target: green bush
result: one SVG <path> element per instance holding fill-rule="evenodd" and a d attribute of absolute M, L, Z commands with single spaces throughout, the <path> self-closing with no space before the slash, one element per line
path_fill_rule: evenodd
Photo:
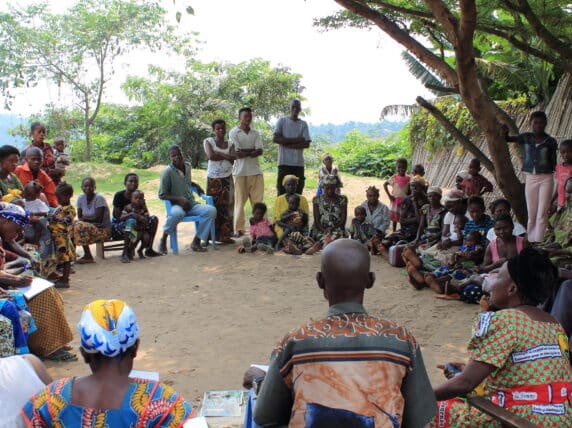
<path fill-rule="evenodd" d="M 342 172 L 354 175 L 361 176 L 390 177 L 395 171 L 395 160 L 402 157 L 409 159 L 411 155 L 411 147 L 409 141 L 409 130 L 407 125 L 402 131 L 390 134 L 386 139 L 371 138 L 357 130 L 353 130 L 348 133 L 343 141 L 336 146 L 332 151 L 336 163 Z"/>

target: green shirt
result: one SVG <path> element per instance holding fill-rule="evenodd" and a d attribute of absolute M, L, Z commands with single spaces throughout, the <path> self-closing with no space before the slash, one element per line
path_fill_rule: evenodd
<path fill-rule="evenodd" d="M 254 419 L 261 426 L 287 425 L 291 428 L 304 428 L 306 418 L 328 418 L 324 414 L 318 415 L 322 408 L 330 409 L 332 413 L 342 410 L 351 412 L 355 418 L 368 417 L 374 420 L 376 427 L 421 427 L 431 421 L 437 410 L 434 393 L 428 378 L 419 347 L 413 336 L 404 328 L 393 322 L 369 316 L 361 304 L 348 302 L 331 306 L 326 318 L 303 325 L 286 335 L 274 350 L 269 368 L 256 403 Z"/>
<path fill-rule="evenodd" d="M 8 177 L 7 175 L 6 181 L 1 179 L 0 180 L 0 192 L 2 196 L 4 196 L 8 193 L 9 189 L 17 189 L 21 191 L 23 191 L 23 189 L 22 185 L 20 181 L 16 175 L 12 173 L 9 173 Z"/>
<path fill-rule="evenodd" d="M 172 196 L 183 197 L 188 200 L 194 205 L 194 200 L 192 192 L 191 165 L 185 162 L 185 173 L 184 173 L 172 164 L 168 165 L 166 169 L 161 173 L 159 193 L 158 194 L 159 198 L 162 199 L 166 196 Z"/>

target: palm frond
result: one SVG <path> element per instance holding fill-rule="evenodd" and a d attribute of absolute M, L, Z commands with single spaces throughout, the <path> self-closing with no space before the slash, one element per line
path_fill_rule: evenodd
<path fill-rule="evenodd" d="M 383 108 L 380 114 L 380 121 L 382 121 L 388 116 L 392 116 L 409 117 L 419 109 L 417 104 L 412 105 L 390 105 L 383 107 Z"/>
<path fill-rule="evenodd" d="M 407 51 L 402 51 L 401 56 L 404 62 L 406 63 L 411 74 L 436 96 L 446 95 L 451 93 L 451 89 L 423 64 Z"/>

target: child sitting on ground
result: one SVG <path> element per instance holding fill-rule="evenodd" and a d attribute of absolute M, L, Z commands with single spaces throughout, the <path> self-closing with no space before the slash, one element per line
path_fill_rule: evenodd
<path fill-rule="evenodd" d="M 512 218 L 509 213 L 500 213 L 494 220 L 495 239 L 491 240 L 485 251 L 484 259 L 482 265 L 479 269 L 479 272 L 489 273 L 498 269 L 509 259 L 519 254 L 525 248 L 529 245 L 525 237 L 513 235 L 513 230 L 514 226 Z M 459 299 L 468 303 L 478 304 L 483 294 L 482 289 L 482 283 L 485 277 L 484 273 L 479 275 L 473 275 L 461 281 L 453 279 L 445 290 L 449 299 Z"/>
<path fill-rule="evenodd" d="M 336 176 L 341 184 L 341 180 L 339 176 L 339 171 L 338 167 L 333 164 L 333 158 L 331 154 L 325 153 L 322 157 L 323 164 L 320 168 L 318 172 L 318 181 L 317 196 L 321 196 L 323 194 L 323 190 L 322 181 L 324 177 L 331 175 Z M 337 188 L 336 193 L 340 194 L 340 187 Z"/>
<path fill-rule="evenodd" d="M 429 183 L 424 177 L 425 173 L 425 169 L 423 165 L 422 164 L 418 164 L 413 167 L 413 168 L 412 172 L 413 176 L 423 187 L 426 193 L 429 187 Z"/>
<path fill-rule="evenodd" d="M 470 217 L 463 230 L 463 236 L 466 236 L 469 231 L 478 231 L 482 238 L 480 244 L 484 249 L 488 243 L 487 238 L 486 238 L 489 231 L 493 226 L 493 222 L 490 216 L 485 214 L 485 204 L 483 198 L 479 196 L 474 196 L 469 198 L 467 211 Z"/>
<path fill-rule="evenodd" d="M 60 183 L 55 190 L 55 195 L 58 201 L 58 206 L 49 217 L 49 229 L 51 233 L 55 248 L 55 255 L 57 264 L 62 266 L 62 277 L 56 281 L 55 288 L 70 288 L 69 280 L 71 269 L 71 263 L 75 258 L 75 247 L 72 242 L 73 230 L 73 224 L 76 214 L 76 212 L 70 201 L 73 195 L 73 187 L 66 183 Z"/>
<path fill-rule="evenodd" d="M 401 158 L 396 160 L 396 173 L 389 180 L 384 183 L 384 189 L 390 201 L 390 212 L 392 223 L 392 229 L 394 233 L 396 230 L 397 224 L 400 220 L 400 208 L 403 201 L 410 192 L 409 185 L 411 177 L 406 174 L 407 166 L 407 159 Z M 388 190 L 390 185 L 392 188 L 391 192 Z"/>
<path fill-rule="evenodd" d="M 148 247 L 150 236 L 148 228 L 149 222 L 149 213 L 146 204 L 144 193 L 136 189 L 131 195 L 130 203 L 125 206 L 120 217 L 120 221 L 125 222 L 124 237 L 124 247 L 121 262 L 128 263 L 133 260 L 136 246 L 140 242 L 140 246 L 137 252 L 139 258 L 144 259 L 143 249 Z"/>
<path fill-rule="evenodd" d="M 453 256 L 451 262 L 442 266 L 432 273 L 429 273 L 424 276 L 424 282 L 433 290 L 440 294 L 444 294 L 445 287 L 452 279 L 461 280 L 473 274 L 477 271 L 475 268 L 483 259 L 483 248 L 480 244 L 482 238 L 479 232 L 475 231 L 471 231 L 466 234 L 463 244 Z"/>
<path fill-rule="evenodd" d="M 34 181 L 31 181 L 26 184 L 23 191 L 24 207 L 30 214 L 30 223 L 24 227 L 24 234 L 26 242 L 38 246 L 42 236 L 47 230 L 48 221 L 47 220 L 47 216 L 49 212 L 49 208 L 46 203 L 39 199 L 42 190 L 42 186 L 38 183 Z"/>
<path fill-rule="evenodd" d="M 258 202 L 260 203 L 255 203 L 252 209 L 252 216 L 250 219 L 250 237 L 244 237 L 242 242 L 244 243 L 238 248 L 238 253 L 251 253 L 256 250 L 264 251 L 268 254 L 273 254 L 273 249 L 276 243 L 276 236 L 269 221 L 265 216 L 267 209 L 266 203 Z"/>
<path fill-rule="evenodd" d="M 475 158 L 471 160 L 469 164 L 468 173 L 463 180 L 461 184 L 461 190 L 463 190 L 468 197 L 477 196 L 481 196 L 485 193 L 492 192 L 493 188 L 492 183 L 480 174 L 481 164 L 479 160 Z"/>
<path fill-rule="evenodd" d="M 285 253 L 297 255 L 305 253 L 313 244 L 312 240 L 308 237 L 308 215 L 304 212 L 300 210 L 300 196 L 297 194 L 287 195 L 288 209 L 282 214 L 280 219 L 277 223 L 284 231 L 282 236 L 276 245 L 276 251 L 283 245 Z"/>
<path fill-rule="evenodd" d="M 371 250 L 370 242 L 375 233 L 375 230 L 373 226 L 366 217 L 367 213 L 365 207 L 359 205 L 354 210 L 354 219 L 352 219 L 351 225 L 348 231 L 351 239 L 357 240 L 363 244 L 367 244 Z"/>

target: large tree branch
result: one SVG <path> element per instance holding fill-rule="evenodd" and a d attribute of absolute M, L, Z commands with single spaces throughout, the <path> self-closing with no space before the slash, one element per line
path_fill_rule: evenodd
<path fill-rule="evenodd" d="M 441 0 L 425 0 L 425 2 L 431 11 L 434 18 L 442 25 L 446 32 L 450 41 L 455 44 L 458 38 L 458 24 L 459 26 L 458 20 L 445 5 Z"/>
<path fill-rule="evenodd" d="M 431 114 L 452 137 L 466 150 L 478 159 L 484 167 L 494 175 L 495 171 L 494 165 L 488 157 L 464 134 L 448 119 L 446 117 L 441 110 L 431 103 L 423 98 L 419 96 L 416 99 L 417 103 Z"/>
<path fill-rule="evenodd" d="M 438 74 L 452 87 L 458 87 L 458 78 L 455 70 L 444 61 L 402 29 L 380 12 L 367 6 L 363 0 L 334 0 L 343 7 L 373 22 L 383 31 L 403 46 L 420 61 L 424 63 Z"/>

